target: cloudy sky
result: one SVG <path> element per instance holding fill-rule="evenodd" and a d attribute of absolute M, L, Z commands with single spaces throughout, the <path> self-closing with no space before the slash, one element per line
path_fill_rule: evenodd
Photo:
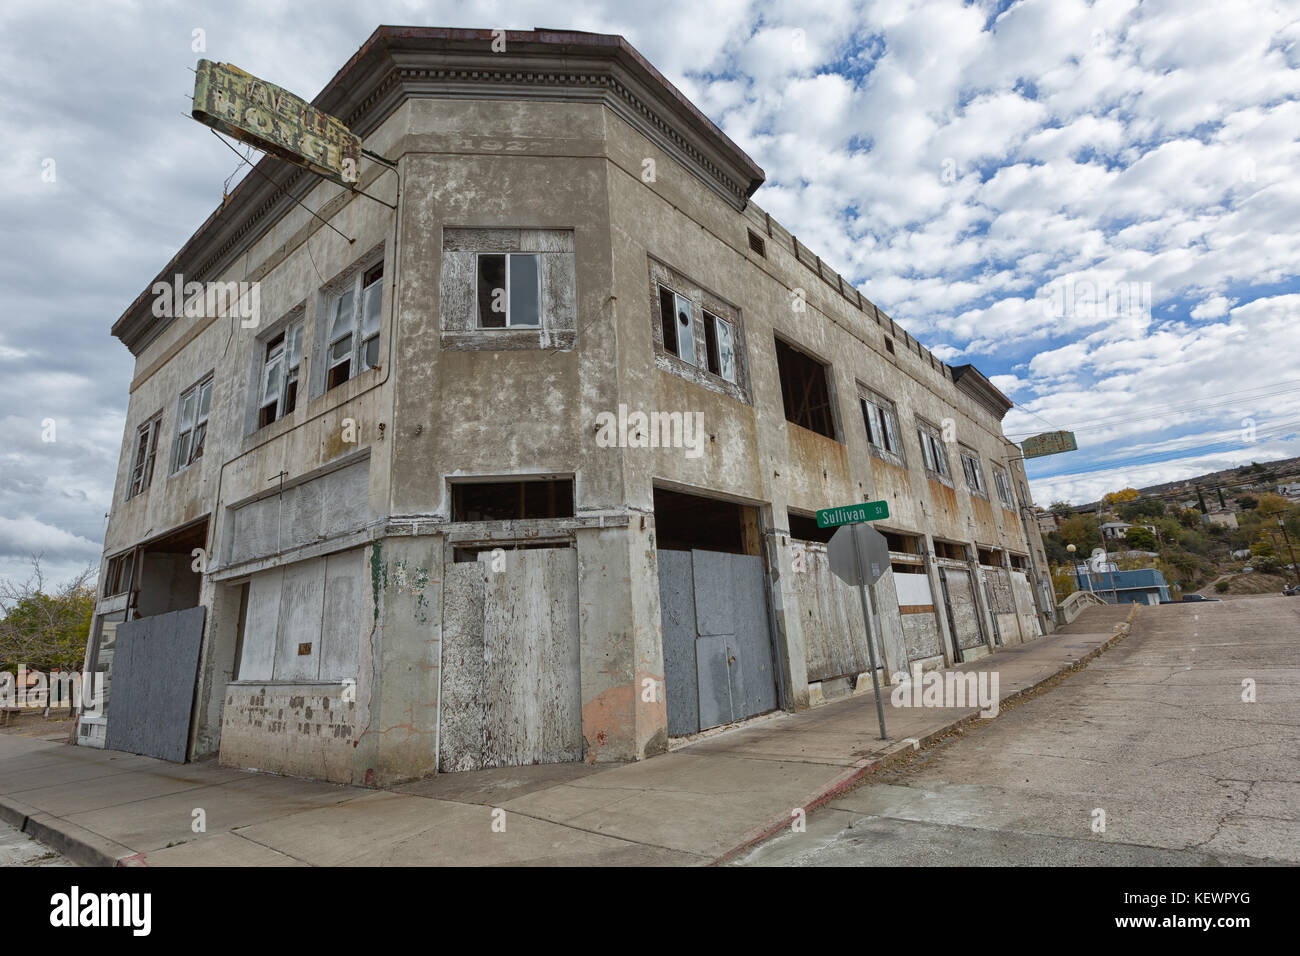
<path fill-rule="evenodd" d="M 40 550 L 57 576 L 99 558 L 119 452 L 132 361 L 108 328 L 215 206 L 238 160 L 187 115 L 197 36 L 210 58 L 228 61 L 311 98 L 380 23 L 520 29 L 543 27 L 621 33 L 758 161 L 769 177 L 755 199 L 949 363 L 973 362 L 1019 404 L 1004 423 L 1010 437 L 1072 427 L 1081 451 L 1029 464 L 1035 499 L 1085 501 L 1117 487 L 1148 484 L 1300 451 L 1300 6 L 1263 0 L 1071 0 L 867 2 L 840 0 L 607 3 L 226 2 L 212 3 L 6 1 L 0 11 L 0 303 L 0 575 L 18 573 L 28 553 Z"/>

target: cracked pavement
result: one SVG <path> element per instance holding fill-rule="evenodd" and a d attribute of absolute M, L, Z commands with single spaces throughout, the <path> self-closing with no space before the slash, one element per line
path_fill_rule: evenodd
<path fill-rule="evenodd" d="M 1130 636 L 1055 688 L 1031 697 L 989 723 L 923 751 L 890 773 L 877 776 L 808 817 L 806 833 L 785 832 L 751 850 L 736 863 L 751 865 L 975 864 L 980 865 L 1246 865 L 1300 863 L 1300 600 L 1264 594 L 1227 602 L 1138 608 Z M 1244 681 L 1254 681 L 1255 703 L 1246 703 Z M 1093 832 L 1098 810 L 1104 812 L 1105 832 Z"/>

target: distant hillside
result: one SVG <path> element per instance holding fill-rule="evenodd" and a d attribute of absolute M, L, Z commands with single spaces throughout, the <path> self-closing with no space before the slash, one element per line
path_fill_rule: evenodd
<path fill-rule="evenodd" d="M 1140 495 L 1165 497 L 1186 494 L 1188 498 L 1195 498 L 1197 486 L 1209 497 L 1217 488 L 1223 488 L 1225 496 L 1229 498 L 1255 491 L 1275 491 L 1277 484 L 1290 481 L 1300 481 L 1300 456 L 1271 461 L 1254 463 L 1234 468 L 1204 474 L 1195 477 L 1139 488 Z M 1076 507 L 1080 511 L 1096 509 L 1098 502 L 1094 501 Z"/>

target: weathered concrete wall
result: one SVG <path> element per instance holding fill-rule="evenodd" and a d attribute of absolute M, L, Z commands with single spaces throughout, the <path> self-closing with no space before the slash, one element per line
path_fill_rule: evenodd
<path fill-rule="evenodd" d="M 345 686 L 338 684 L 262 684 L 234 684 L 225 688 L 220 763 L 226 766 L 261 770 L 346 784 L 353 784 L 353 740 L 356 729 L 357 710 L 355 702 L 344 700 Z"/>

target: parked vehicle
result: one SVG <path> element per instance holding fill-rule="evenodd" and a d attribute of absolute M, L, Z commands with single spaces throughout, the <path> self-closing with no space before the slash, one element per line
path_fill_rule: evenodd
<path fill-rule="evenodd" d="M 1282 592 L 1283 596 L 1300 596 L 1300 584 L 1285 586 Z"/>
<path fill-rule="evenodd" d="M 1186 594 L 1182 596 L 1182 602 L 1186 603 L 1203 602 L 1219 602 L 1223 599 L 1199 594 Z"/>

